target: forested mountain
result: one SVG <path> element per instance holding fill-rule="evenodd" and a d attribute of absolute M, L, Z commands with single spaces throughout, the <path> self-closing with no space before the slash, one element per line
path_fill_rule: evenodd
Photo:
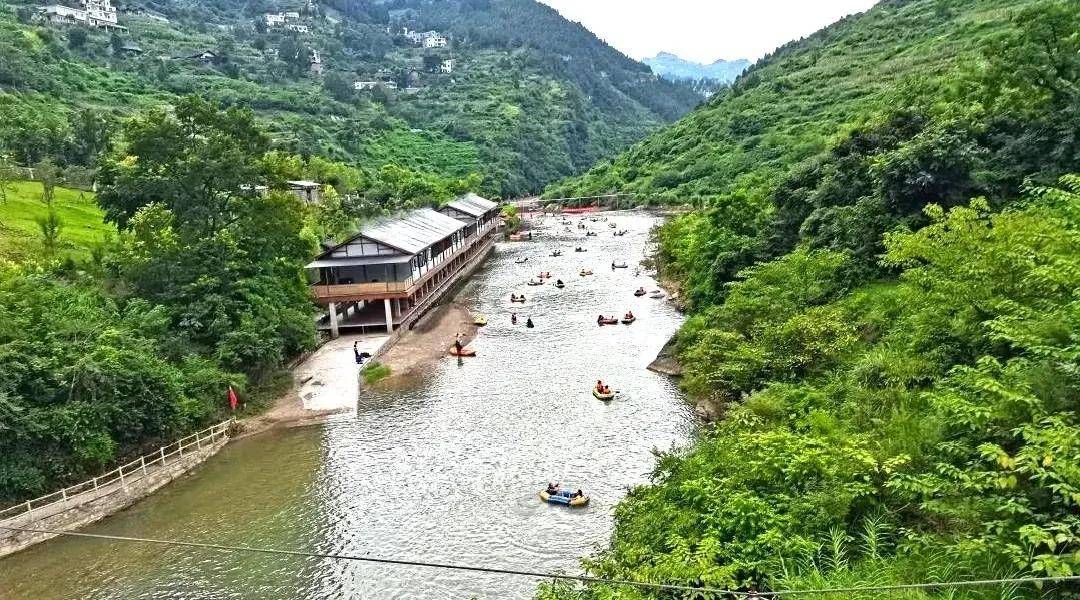
<path fill-rule="evenodd" d="M 605 578 L 744 591 L 837 590 L 820 598 L 1076 598 L 1076 583 L 1059 581 L 881 592 L 864 588 L 908 583 L 1069 576 L 1080 570 L 1080 296 L 1080 4 L 1070 0 L 889 0 L 774 52 L 699 110 L 589 173 L 548 190 L 554 195 L 630 190 L 642 201 L 694 204 L 696 209 L 665 224 L 658 233 L 660 274 L 678 291 L 691 312 L 673 347 L 684 370 L 682 386 L 717 421 L 690 449 L 662 454 L 650 484 L 634 489 L 618 507 L 611 545 L 584 563 L 591 574 Z M 542 598 L 638 598 L 655 596 L 622 586 L 555 586 L 541 589 Z"/>
<path fill-rule="evenodd" d="M 687 60 L 670 53 L 662 52 L 653 57 L 644 59 L 642 62 L 650 67 L 657 75 L 670 81 L 687 83 L 705 95 L 710 95 L 733 81 L 750 66 L 750 62 L 744 59 L 732 60 L 719 60 L 707 65 Z"/>
<path fill-rule="evenodd" d="M 691 109 L 700 100 L 691 88 L 655 78 L 646 66 L 627 58 L 554 10 L 530 0 L 396 0 L 392 2 L 333 0 L 323 3 L 297 1 L 133 0 L 122 4 L 118 22 L 127 30 L 115 32 L 77 26 L 45 25 L 36 13 L 41 4 L 17 1 L 0 4 L 0 146 L 26 165 L 49 153 L 60 155 L 62 161 L 89 165 L 95 148 L 66 149 L 88 126 L 102 134 L 129 113 L 191 92 L 229 105 L 250 106 L 269 128 L 277 149 L 353 162 L 372 169 L 388 163 L 447 176 L 482 173 L 488 194 L 510 196 L 536 191 L 549 182 L 579 172 Z M 435 31 L 443 41 L 430 46 L 412 33 Z M 296 13 L 287 20 L 267 23 L 266 14 Z"/>

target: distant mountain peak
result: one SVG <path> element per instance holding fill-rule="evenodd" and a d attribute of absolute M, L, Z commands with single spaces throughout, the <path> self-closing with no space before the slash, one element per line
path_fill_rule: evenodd
<path fill-rule="evenodd" d="M 732 82 L 751 65 L 747 59 L 739 59 L 730 61 L 721 59 L 707 65 L 682 58 L 673 53 L 664 51 L 651 58 L 647 58 L 642 61 L 651 68 L 656 75 L 672 81 L 691 81 L 708 83 L 699 90 L 707 96 L 718 87 Z"/>

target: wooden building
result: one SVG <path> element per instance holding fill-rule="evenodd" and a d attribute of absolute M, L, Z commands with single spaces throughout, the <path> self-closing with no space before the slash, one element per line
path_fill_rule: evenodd
<path fill-rule="evenodd" d="M 466 196 L 447 205 L 441 212 L 426 208 L 378 219 L 344 242 L 328 249 L 307 266 L 313 280 L 312 290 L 315 301 L 329 309 L 325 324 L 333 336 L 337 336 L 341 328 L 368 330 L 376 327 L 391 332 L 423 312 L 492 246 L 498 221 L 498 207 L 494 202 Z"/>

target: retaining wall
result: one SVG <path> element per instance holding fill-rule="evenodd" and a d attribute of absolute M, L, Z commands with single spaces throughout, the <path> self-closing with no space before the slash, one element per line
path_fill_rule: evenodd
<path fill-rule="evenodd" d="M 217 453 L 228 441 L 229 437 L 223 437 L 167 464 L 148 469 L 146 474 L 126 480 L 123 484 L 116 482 L 82 494 L 78 498 L 62 501 L 41 509 L 34 510 L 0 522 L 0 558 L 56 536 L 56 534 L 15 531 L 3 529 L 3 526 L 64 531 L 71 531 L 109 516 L 129 506 L 189 471 Z"/>

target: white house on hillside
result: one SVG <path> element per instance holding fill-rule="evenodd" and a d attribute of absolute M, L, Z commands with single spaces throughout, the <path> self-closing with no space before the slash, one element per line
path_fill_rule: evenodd
<path fill-rule="evenodd" d="M 47 22 L 59 24 L 75 24 L 110 29 L 124 29 L 118 25 L 117 8 L 111 4 L 111 0 L 81 0 L 79 9 L 60 5 L 47 5 L 40 12 Z"/>
<path fill-rule="evenodd" d="M 447 59 L 442 61 L 440 65 L 440 72 L 445 74 L 449 74 L 453 72 L 455 64 L 453 59 Z"/>
<path fill-rule="evenodd" d="M 423 47 L 446 47 L 446 38 L 442 36 L 436 34 L 436 35 L 423 39 Z"/>

